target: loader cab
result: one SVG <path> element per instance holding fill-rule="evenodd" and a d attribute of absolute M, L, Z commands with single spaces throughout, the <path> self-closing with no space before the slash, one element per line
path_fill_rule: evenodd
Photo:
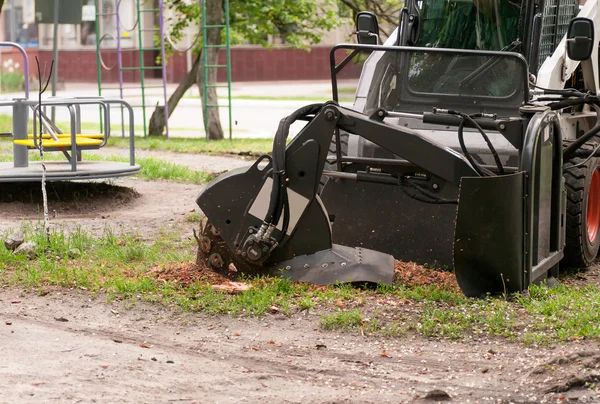
<path fill-rule="evenodd" d="M 480 50 L 496 51 L 509 49 L 517 39 L 521 9 L 521 1 L 501 0 L 409 0 L 406 7 L 401 14 L 401 34 L 398 41 L 399 45 L 423 47 Z"/>
<path fill-rule="evenodd" d="M 364 69 L 357 94 L 357 108 L 368 114 L 380 108 L 390 111 L 413 113 L 422 113 L 436 107 L 453 108 L 470 113 L 492 113 L 507 116 L 516 114 L 520 105 L 527 100 L 527 89 L 528 65 L 521 53 L 521 43 L 518 39 L 521 10 L 520 0 L 408 0 L 400 15 L 400 22 L 393 45 L 398 47 L 397 51 L 388 49 L 372 53 L 366 63 L 375 66 L 374 70 Z M 373 44 L 374 33 L 368 34 L 368 27 L 376 27 L 376 18 L 368 13 L 360 13 L 357 19 L 357 39 L 360 44 Z M 358 105 L 364 100 L 366 104 Z"/>

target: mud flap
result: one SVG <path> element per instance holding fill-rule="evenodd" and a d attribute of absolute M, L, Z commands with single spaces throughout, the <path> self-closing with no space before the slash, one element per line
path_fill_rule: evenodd
<path fill-rule="evenodd" d="M 520 291 L 524 285 L 524 183 L 525 177 L 523 172 L 515 174 L 492 177 L 463 177 L 461 181 L 458 211 L 455 231 L 454 254 L 454 266 L 457 280 L 464 294 L 469 297 L 478 297 L 490 294 Z"/>

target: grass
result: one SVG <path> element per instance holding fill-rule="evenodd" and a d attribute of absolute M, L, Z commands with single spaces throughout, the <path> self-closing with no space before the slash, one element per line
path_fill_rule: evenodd
<path fill-rule="evenodd" d="M 22 287 L 35 291 L 52 286 L 83 289 L 94 295 L 104 294 L 109 300 L 143 300 L 191 311 L 240 316 L 260 316 L 274 311 L 289 315 L 304 311 L 317 311 L 322 329 L 391 337 L 401 337 L 411 333 L 437 339 L 472 339 L 498 337 L 525 344 L 540 344 L 561 343 L 571 340 L 600 338 L 600 291 L 596 285 L 578 286 L 563 285 L 550 289 L 543 285 L 530 287 L 528 291 L 505 298 L 468 299 L 455 289 L 440 289 L 435 286 L 380 285 L 375 288 L 357 288 L 347 285 L 316 286 L 277 278 L 255 278 L 245 280 L 252 288 L 240 294 L 232 295 L 214 290 L 207 281 L 201 280 L 186 284 L 176 280 L 160 281 L 153 269 L 193 260 L 196 244 L 176 234 L 162 233 L 154 240 L 146 240 L 135 234 L 118 235 L 109 230 L 97 237 L 78 229 L 72 232 L 54 231 L 48 240 L 38 226 L 24 225 L 25 238 L 37 243 L 37 259 L 30 261 L 24 256 L 16 256 L 0 245 L 0 283 Z"/>
<path fill-rule="evenodd" d="M 272 152 L 273 138 L 238 138 L 231 141 L 227 139 L 208 141 L 204 139 L 192 138 L 171 138 L 167 140 L 163 137 L 135 137 L 136 150 L 159 150 L 183 153 L 235 154 L 253 156 L 258 156 Z M 129 140 L 118 137 L 111 137 L 107 145 L 121 148 L 125 148 L 129 147 Z"/>
<path fill-rule="evenodd" d="M 135 176 L 145 180 L 164 180 L 181 183 L 203 184 L 208 182 L 215 178 L 219 173 L 193 170 L 187 166 L 152 157 L 136 158 L 136 163 L 141 166 L 141 172 Z M 85 159 L 91 161 L 110 161 L 128 163 L 130 158 L 117 156 L 103 156 L 92 154 L 86 154 Z M 12 157 L 10 148 L 6 147 L 0 141 L 0 162 L 5 162 L 12 161 Z M 64 156 L 54 153 L 46 153 L 44 157 L 46 161 L 58 161 L 65 160 Z M 41 156 L 36 152 L 30 152 L 29 157 L 29 161 L 39 161 Z"/>

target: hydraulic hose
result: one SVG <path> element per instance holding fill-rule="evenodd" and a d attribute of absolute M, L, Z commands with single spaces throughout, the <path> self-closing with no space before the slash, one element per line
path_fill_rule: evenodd
<path fill-rule="evenodd" d="M 500 174 L 505 174 L 504 170 L 498 154 L 490 139 L 478 123 L 469 115 L 458 111 L 448 110 L 448 114 L 460 116 L 462 119 L 458 128 L 458 137 L 461 149 L 467 159 L 478 173 L 482 176 L 489 176 L 494 175 L 494 173 L 480 166 L 473 158 L 468 150 L 464 141 L 464 122 L 468 121 L 477 129 L 484 139 L 489 149 L 492 154 Z"/>

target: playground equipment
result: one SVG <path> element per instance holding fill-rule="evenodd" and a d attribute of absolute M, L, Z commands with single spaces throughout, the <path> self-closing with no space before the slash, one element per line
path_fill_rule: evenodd
<path fill-rule="evenodd" d="M 188 54 L 202 36 L 203 49 L 224 49 L 226 53 L 225 64 L 211 63 L 207 57 L 208 52 L 203 53 L 202 63 L 204 98 L 203 107 L 204 125 L 208 126 L 208 112 L 210 108 L 223 107 L 228 109 L 230 140 L 232 136 L 231 88 L 231 70 L 229 8 L 229 0 L 224 0 L 225 24 L 208 24 L 206 16 L 206 5 L 204 1 L 198 0 L 198 5 L 202 11 L 201 25 L 199 31 L 185 49 L 179 49 L 171 39 L 165 23 L 165 12 L 163 0 L 158 0 L 155 7 L 144 6 L 143 0 L 135 0 L 135 23 L 131 26 L 125 26 L 122 16 L 123 8 L 122 0 L 114 0 L 112 12 L 106 8 L 107 1 L 96 0 L 97 19 L 96 30 L 96 45 L 98 94 L 102 96 L 110 91 L 118 90 L 118 97 L 124 99 L 126 91 L 133 90 L 130 96 L 141 95 L 141 103 L 133 106 L 142 110 L 143 134 L 147 136 L 147 107 L 154 109 L 156 104 L 147 104 L 149 89 L 162 89 L 165 123 L 166 138 L 169 138 L 167 80 L 165 42 L 169 43 L 173 50 Z M 107 65 L 102 56 L 103 44 L 109 41 L 116 42 L 117 62 L 113 65 Z M 227 103 L 208 104 L 208 88 L 227 88 Z M 208 29 L 224 29 L 225 43 L 212 45 L 206 43 Z M 209 72 L 214 69 L 227 69 L 227 84 L 210 83 Z M 118 87 L 104 84 L 102 72 L 117 69 L 119 78 Z M 125 72 L 137 72 L 139 76 L 139 86 L 134 84 L 126 84 L 123 76 Z M 116 22 L 116 33 L 106 31 L 101 22 L 108 17 L 114 17 Z M 129 49 L 123 48 L 123 36 L 130 37 L 136 30 L 138 38 L 135 42 L 136 46 Z M 128 66 L 123 57 L 124 52 L 136 51 L 138 55 L 138 62 Z M 158 26 L 145 27 L 143 17 L 149 14 L 158 17 Z M 148 84 L 147 72 L 160 72 L 160 84 Z M 156 34 L 159 44 L 155 44 L 155 35 L 146 38 L 145 33 Z M 156 62 L 157 56 L 160 56 L 160 63 Z M 152 64 L 147 64 L 148 59 L 152 59 Z"/>
<path fill-rule="evenodd" d="M 29 61 L 26 53 L 19 45 L 3 41 L 0 46 L 10 46 L 19 49 L 24 58 L 25 97 L 8 100 L 0 100 L 0 107 L 12 107 L 12 133 L 2 135 L 13 137 L 13 161 L 0 163 L 0 182 L 14 182 L 41 181 L 43 172 L 42 162 L 30 161 L 29 150 L 36 150 L 42 147 L 44 152 L 52 153 L 60 152 L 66 159 L 45 161 L 47 181 L 108 178 L 137 174 L 141 167 L 135 163 L 134 114 L 132 107 L 122 99 L 108 99 L 97 97 L 48 98 L 44 100 L 41 107 L 38 100 L 29 100 L 29 79 L 28 75 Z M 83 152 L 98 149 L 105 146 L 110 136 L 110 108 L 113 104 L 128 110 L 130 147 L 129 162 L 93 161 L 83 159 Z M 96 105 L 103 110 L 103 126 L 102 133 L 88 134 L 81 131 L 81 106 Z M 62 107 L 68 109 L 70 118 L 69 132 L 65 133 L 49 118 L 45 111 L 46 107 Z M 29 114 L 31 110 L 34 121 L 32 134 L 28 132 Z M 43 134 L 38 133 L 38 119 L 42 122 Z"/>
<path fill-rule="evenodd" d="M 459 285 L 466 296 L 517 292 L 558 274 L 560 266 L 583 268 L 592 264 L 600 246 L 600 89 L 598 53 L 600 22 L 597 2 L 589 1 L 580 9 L 576 0 L 462 2 L 433 0 L 408 0 L 400 15 L 399 26 L 383 45 L 379 45 L 379 30 L 374 14 L 360 13 L 357 19 L 358 44 L 341 44 L 331 50 L 333 102 L 305 106 L 280 122 L 271 156 L 262 156 L 254 165 L 221 175 L 204 188 L 196 201 L 208 219 L 198 238 L 200 261 L 225 274 L 279 274 L 294 280 L 325 284 L 339 282 L 392 282 L 394 275 L 393 255 L 397 259 L 453 266 Z M 364 62 L 352 109 L 339 106 L 337 83 L 342 69 L 356 57 Z M 291 123 L 303 120 L 308 122 L 295 138 L 285 145 Z M 339 244 L 361 246 L 353 249 Z"/>

